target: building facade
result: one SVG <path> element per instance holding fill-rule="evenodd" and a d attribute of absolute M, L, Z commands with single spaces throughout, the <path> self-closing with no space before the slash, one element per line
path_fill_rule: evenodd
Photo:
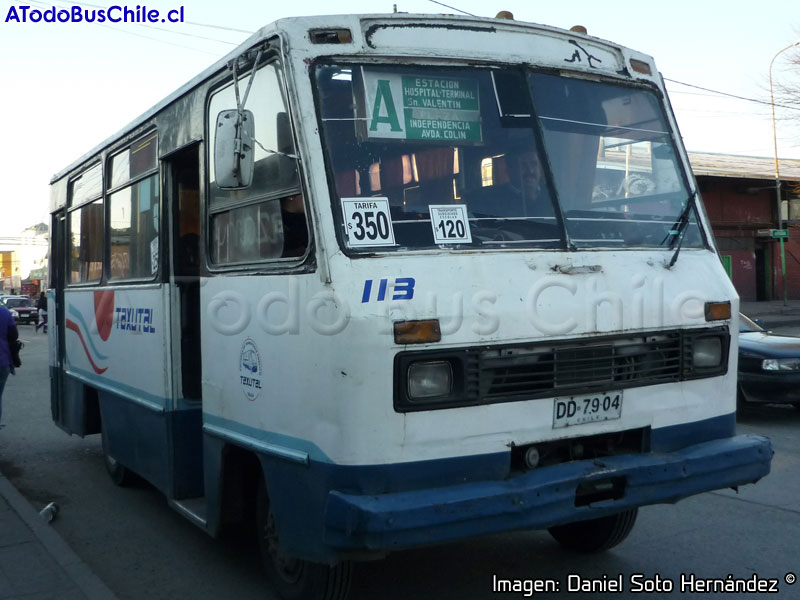
<path fill-rule="evenodd" d="M 34 294 L 44 287 L 46 278 L 49 240 L 49 227 L 42 222 L 26 229 L 17 236 L 9 237 L 0 237 L 0 292 L 7 293 L 12 292 Z"/>
<path fill-rule="evenodd" d="M 781 218 L 779 222 L 776 195 L 774 159 L 717 154 L 689 152 L 689 156 L 715 236 L 722 260 L 742 300 L 747 301 L 777 300 L 783 298 L 784 284 L 782 276 L 780 242 L 773 230 L 786 229 L 789 237 L 784 240 L 787 297 L 800 300 L 800 160 L 780 159 L 779 170 L 781 182 Z"/>

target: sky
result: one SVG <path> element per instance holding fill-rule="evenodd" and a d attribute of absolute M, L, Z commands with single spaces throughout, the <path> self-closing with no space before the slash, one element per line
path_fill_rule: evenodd
<path fill-rule="evenodd" d="M 163 12 L 184 7 L 184 24 L 19 23 L 9 17 L 20 16 L 23 6 L 43 10 L 53 6 L 66 7 L 76 3 L 59 0 L 0 0 L 0 176 L 4 193 L 0 198 L 0 243 L 39 222 L 48 222 L 49 184 L 51 177 L 113 134 L 241 43 L 258 28 L 282 17 L 344 13 L 381 13 L 397 11 L 412 13 L 458 13 L 430 0 L 342 0 L 338 2 L 315 0 L 272 1 L 258 0 L 148 0 L 146 6 Z M 664 78 L 687 150 L 769 157 L 774 157 L 771 112 L 769 102 L 769 66 L 778 51 L 800 39 L 800 4 L 795 0 L 672 0 L 668 1 L 593 0 L 549 1 L 539 0 L 503 0 L 493 6 L 483 0 L 451 0 L 447 5 L 474 15 L 492 17 L 500 10 L 510 10 L 518 20 L 566 28 L 578 24 L 586 26 L 590 35 L 610 40 L 653 56 Z M 776 124 L 778 152 L 782 158 L 800 158 L 800 110 L 778 107 Z M 778 55 L 771 73 L 776 84 L 800 83 L 800 68 L 791 65 L 794 48 Z M 92 0 L 92 4 L 81 2 L 82 7 L 139 6 L 135 2 Z M 760 101 L 754 102 L 721 95 L 708 90 Z"/>

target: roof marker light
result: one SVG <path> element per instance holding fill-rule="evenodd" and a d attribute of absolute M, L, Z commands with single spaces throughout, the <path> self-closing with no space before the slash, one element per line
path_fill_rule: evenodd
<path fill-rule="evenodd" d="M 345 28 L 339 29 L 315 29 L 309 30 L 309 37 L 312 44 L 343 44 L 352 42 L 352 35 L 350 30 Z"/>
<path fill-rule="evenodd" d="M 652 75 L 652 73 L 649 63 L 635 59 L 630 59 L 630 64 L 632 69 L 637 72 L 647 75 Z"/>

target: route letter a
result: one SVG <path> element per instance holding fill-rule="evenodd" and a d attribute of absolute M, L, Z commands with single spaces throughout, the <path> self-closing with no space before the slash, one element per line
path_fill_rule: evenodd
<path fill-rule="evenodd" d="M 389 80 L 378 80 L 374 106 L 370 127 L 370 131 L 376 131 L 379 123 L 388 123 L 392 132 L 397 132 L 402 131 L 393 99 Z M 381 108 L 384 103 L 387 110 L 385 116 L 381 116 Z"/>

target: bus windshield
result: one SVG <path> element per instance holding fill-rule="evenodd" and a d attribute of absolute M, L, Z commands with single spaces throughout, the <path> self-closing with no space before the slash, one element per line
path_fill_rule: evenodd
<path fill-rule="evenodd" d="M 677 226 L 690 195 L 659 99 L 650 89 L 563 77 L 510 68 L 449 68 L 350 63 L 318 65 L 315 72 L 322 132 L 332 179 L 334 210 L 346 249 L 357 253 L 442 247 L 456 249 L 532 247 L 546 249 L 671 247 L 678 232 Z M 704 245 L 693 209 L 681 244 L 684 248 Z"/>

